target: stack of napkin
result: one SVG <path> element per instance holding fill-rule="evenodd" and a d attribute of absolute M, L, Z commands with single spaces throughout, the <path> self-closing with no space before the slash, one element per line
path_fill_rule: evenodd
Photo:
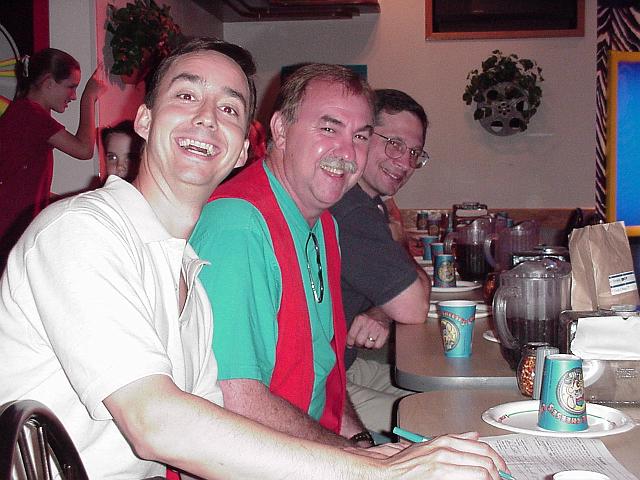
<path fill-rule="evenodd" d="M 571 352 L 583 359 L 602 360 L 640 360 L 640 316 L 632 316 L 625 318 L 621 316 L 611 316 L 609 317 L 587 317 L 578 319 L 576 334 L 571 344 Z"/>

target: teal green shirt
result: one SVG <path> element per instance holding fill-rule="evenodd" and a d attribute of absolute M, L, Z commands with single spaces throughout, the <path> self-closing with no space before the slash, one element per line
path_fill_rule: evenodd
<path fill-rule="evenodd" d="M 214 324 L 213 348 L 219 369 L 218 376 L 220 380 L 243 378 L 257 380 L 269 387 L 274 366 L 278 328 L 277 319 L 282 289 L 281 271 L 277 262 L 267 225 L 259 211 L 248 202 L 238 199 L 218 199 L 206 205 L 191 237 L 190 242 L 200 257 L 212 263 L 201 270 L 200 278 L 207 292 L 213 308 Z M 270 184 L 291 231 L 305 292 L 311 325 L 314 365 L 314 386 L 308 414 L 317 420 L 321 417 L 325 403 L 325 386 L 327 377 L 335 365 L 336 359 L 330 344 L 334 334 L 331 298 L 327 281 L 325 248 L 321 222 L 317 221 L 311 229 L 290 196 L 265 165 Z M 319 282 L 315 248 L 311 240 L 305 257 L 305 247 L 310 231 L 316 235 L 321 254 L 324 284 L 324 299 L 319 305 L 314 298 L 307 268 L 307 255 L 318 294 Z"/>

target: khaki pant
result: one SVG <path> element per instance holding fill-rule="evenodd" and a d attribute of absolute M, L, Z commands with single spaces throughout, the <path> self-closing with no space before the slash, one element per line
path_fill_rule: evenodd
<path fill-rule="evenodd" d="M 391 376 L 391 368 L 389 364 L 384 364 L 371 360 L 357 359 L 346 372 L 347 380 L 347 390 L 357 412 L 367 429 L 373 432 L 384 433 L 391 432 L 395 424 L 396 403 L 401 398 L 415 392 L 400 389 L 392 385 Z"/>

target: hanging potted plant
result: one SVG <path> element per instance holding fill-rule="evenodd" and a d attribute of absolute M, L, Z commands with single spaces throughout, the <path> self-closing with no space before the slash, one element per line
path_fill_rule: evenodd
<path fill-rule="evenodd" d="M 463 95 L 463 100 L 468 105 L 475 101 L 474 119 L 478 120 L 484 128 L 493 134 L 501 136 L 509 135 L 526 130 L 529 121 L 536 112 L 541 102 L 542 90 L 538 84 L 543 81 L 542 71 L 535 61 L 528 59 L 521 59 L 513 53 L 505 57 L 500 50 L 494 50 L 491 56 L 482 62 L 481 70 L 475 69 L 470 71 L 467 77 L 468 82 Z"/>
<path fill-rule="evenodd" d="M 112 49 L 114 62 L 110 70 L 112 74 L 120 75 L 124 83 L 135 84 L 143 80 L 152 68 L 175 48 L 183 38 L 180 27 L 175 23 L 170 15 L 170 6 L 159 7 L 154 0 L 134 0 L 133 4 L 128 2 L 125 7 L 117 8 L 113 5 L 108 4 L 108 11 L 107 31 L 112 34 L 110 45 Z"/>

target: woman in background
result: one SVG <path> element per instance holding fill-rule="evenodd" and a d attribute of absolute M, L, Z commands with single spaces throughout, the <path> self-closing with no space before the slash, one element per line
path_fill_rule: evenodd
<path fill-rule="evenodd" d="M 48 48 L 35 53 L 32 57 L 25 57 L 16 64 L 17 89 L 14 99 L 0 119 L 0 224 L 0 269 L 4 268 L 9 251 L 33 218 L 48 204 L 53 172 L 53 151 L 54 147 L 73 157 L 84 160 L 92 159 L 95 143 L 95 103 L 104 89 L 102 69 L 97 69 L 86 85 L 81 99 L 79 125 L 75 134 L 70 133 L 58 122 L 51 117 L 51 109 L 61 114 L 72 101 L 76 100 L 76 91 L 81 78 L 80 65 L 72 56 L 58 49 Z"/>

